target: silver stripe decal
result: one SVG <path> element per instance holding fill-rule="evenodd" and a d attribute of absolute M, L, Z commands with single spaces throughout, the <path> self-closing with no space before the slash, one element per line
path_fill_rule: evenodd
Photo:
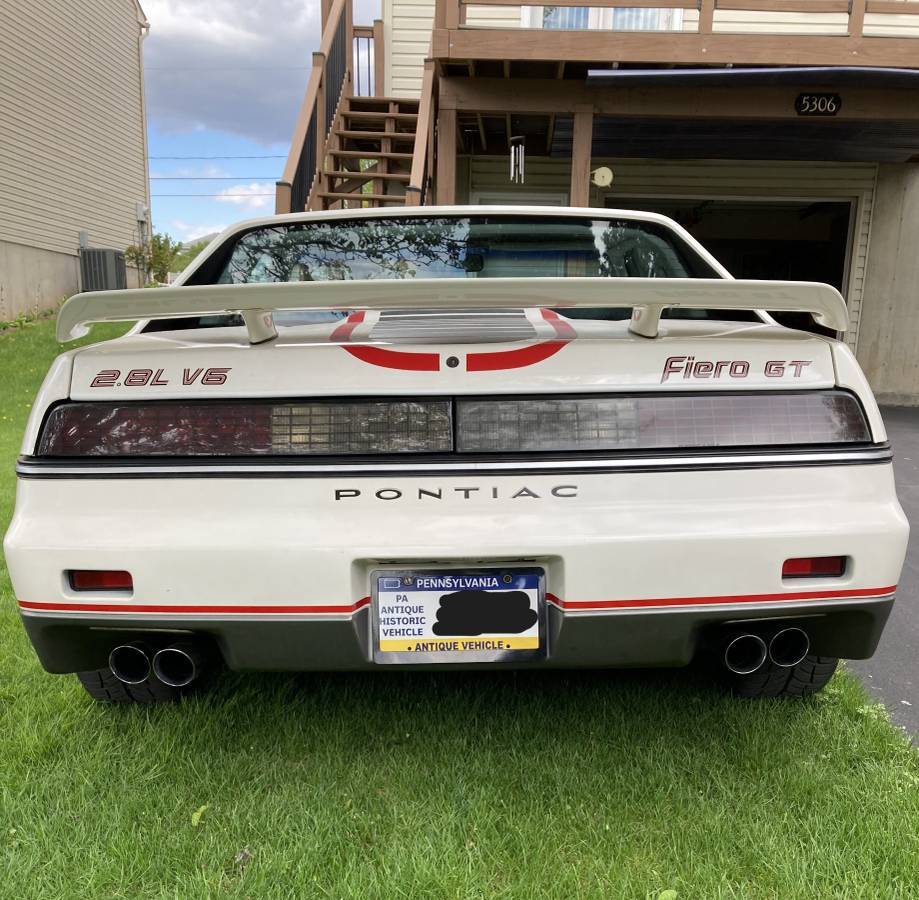
<path fill-rule="evenodd" d="M 61 465 L 23 462 L 17 463 L 17 474 L 29 477 L 92 476 L 103 478 L 116 475 L 186 475 L 307 474 L 345 475 L 350 474 L 385 474 L 390 476 L 458 472 L 548 472 L 573 470 L 627 471 L 633 469 L 648 469 L 805 465 L 885 462 L 893 459 L 889 448 L 861 450 L 674 457 L 647 457 L 623 459 L 565 459 L 498 461 L 464 461 L 431 463 L 422 461 L 374 463 L 299 464 L 277 463 L 268 465 L 255 463 L 170 465 L 157 463 L 130 465 L 107 463 Z"/>

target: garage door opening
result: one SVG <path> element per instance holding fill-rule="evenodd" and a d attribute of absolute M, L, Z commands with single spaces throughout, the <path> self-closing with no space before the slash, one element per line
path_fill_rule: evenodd
<path fill-rule="evenodd" d="M 815 201 L 770 201 L 733 199 L 729 200 L 694 198 L 679 199 L 618 196 L 607 198 L 606 207 L 622 207 L 664 214 L 674 219 L 700 241 L 736 278 L 817 281 L 831 284 L 846 295 L 854 204 L 847 200 Z M 775 316 L 782 324 L 824 334 L 836 334 L 817 326 L 810 314 L 780 313 Z"/>

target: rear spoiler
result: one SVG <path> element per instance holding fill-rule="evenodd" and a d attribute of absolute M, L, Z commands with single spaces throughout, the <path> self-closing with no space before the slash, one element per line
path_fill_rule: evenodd
<path fill-rule="evenodd" d="M 662 310 L 673 308 L 792 311 L 813 313 L 818 323 L 841 332 L 849 327 L 846 303 L 835 288 L 822 283 L 739 280 L 730 279 L 559 277 L 553 278 L 409 279 L 188 286 L 81 293 L 72 297 L 63 305 L 57 320 L 57 339 L 63 342 L 86 336 L 88 323 L 157 319 L 237 313 L 243 316 L 252 344 L 276 338 L 273 312 L 298 309 L 345 310 L 527 308 L 632 308 L 630 330 L 640 336 L 656 338 Z"/>

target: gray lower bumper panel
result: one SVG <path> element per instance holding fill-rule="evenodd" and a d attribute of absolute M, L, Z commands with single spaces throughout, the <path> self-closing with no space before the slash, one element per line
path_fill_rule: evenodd
<path fill-rule="evenodd" d="M 699 653 L 717 644 L 719 634 L 732 623 L 763 628 L 792 620 L 810 634 L 813 654 L 846 658 L 869 658 L 875 651 L 894 599 L 805 602 L 740 609 L 712 607 L 595 614 L 564 614 L 550 605 L 548 612 L 549 656 L 538 663 L 518 663 L 519 668 L 585 668 L 686 666 Z M 112 647 L 145 631 L 152 640 L 168 642 L 193 633 L 214 642 L 229 669 L 272 671 L 347 671 L 395 668 L 373 664 L 371 652 L 369 610 L 364 608 L 351 619 L 321 620 L 294 620 L 261 617 L 190 620 L 186 619 L 83 617 L 24 613 L 23 622 L 43 666 L 50 672 L 65 673 L 103 668 Z M 492 667 L 496 664 L 434 665 L 438 668 Z"/>

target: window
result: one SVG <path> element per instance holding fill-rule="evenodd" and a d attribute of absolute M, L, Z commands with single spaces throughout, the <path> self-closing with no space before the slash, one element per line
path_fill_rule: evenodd
<path fill-rule="evenodd" d="M 215 279 L 201 270 L 188 283 L 216 282 L 226 284 L 309 281 L 434 278 L 587 277 L 719 277 L 698 254 L 664 226 L 639 220 L 497 215 L 463 217 L 403 217 L 321 221 L 257 228 L 239 237 L 226 252 Z"/>
<path fill-rule="evenodd" d="M 535 6 L 521 8 L 521 27 L 563 30 L 670 31 L 682 29 L 682 9 L 619 8 Z"/>
<path fill-rule="evenodd" d="M 547 6 L 542 8 L 542 29 L 587 29 L 589 25 L 589 7 L 565 7 Z"/>

